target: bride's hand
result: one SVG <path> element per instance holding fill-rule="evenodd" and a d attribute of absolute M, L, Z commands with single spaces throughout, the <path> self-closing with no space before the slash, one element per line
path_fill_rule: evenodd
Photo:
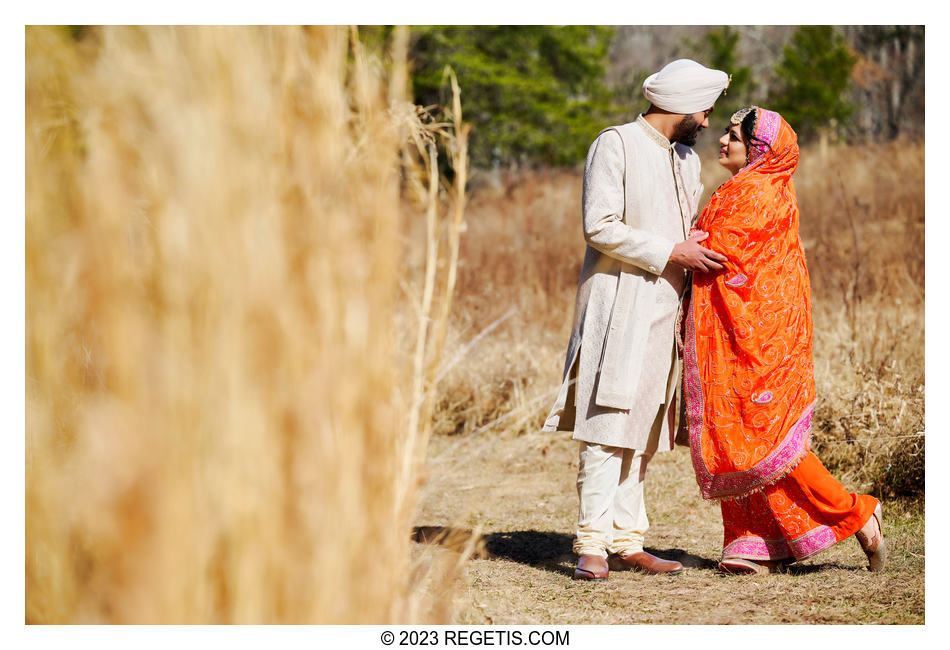
<path fill-rule="evenodd" d="M 697 231 L 685 241 L 675 244 L 669 261 L 691 271 L 703 272 L 718 271 L 724 268 L 721 263 L 728 261 L 726 257 L 701 245 L 700 242 L 709 237 L 708 233 Z"/>

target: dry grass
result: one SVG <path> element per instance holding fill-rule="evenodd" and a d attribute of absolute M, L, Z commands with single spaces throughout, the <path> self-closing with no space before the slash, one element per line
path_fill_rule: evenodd
<path fill-rule="evenodd" d="M 425 489 L 417 524 L 477 530 L 482 550 L 469 563 L 456 592 L 454 621 L 461 624 L 897 624 L 924 624 L 925 586 L 924 512 L 919 500 L 891 499 L 884 503 L 884 529 L 888 542 L 888 565 L 883 573 L 868 573 L 864 554 L 855 539 L 849 539 L 781 575 L 726 576 L 716 570 L 723 537 L 719 507 L 700 498 L 686 449 L 657 456 L 650 464 L 645 495 L 651 523 L 646 542 L 647 550 L 682 562 L 688 570 L 680 576 L 647 576 L 629 571 L 612 571 L 606 584 L 572 581 L 576 557 L 571 550 L 577 511 L 576 480 L 577 445 L 567 437 L 537 432 L 462 439 L 443 435 L 433 439 L 430 482 Z M 416 554 L 458 555 L 442 546 L 418 544 Z"/>
<path fill-rule="evenodd" d="M 428 301 L 406 302 L 404 292 L 421 294 L 404 272 L 399 170 L 428 169 L 429 149 L 413 150 L 410 138 L 445 145 L 464 171 L 464 142 L 458 123 L 425 127 L 402 99 L 406 32 L 396 30 L 391 78 L 387 58 L 364 51 L 346 28 L 103 28 L 76 43 L 61 29 L 27 28 L 26 404 L 26 621 L 30 623 L 372 623 L 445 621 L 445 605 L 427 600 L 413 580 L 438 587 L 452 577 L 452 565 L 426 575 L 426 565 L 410 563 L 409 532 L 430 421 L 425 411 L 441 348 L 434 335 L 444 330 L 452 289 L 444 272 L 454 266 L 444 246 L 429 257 Z M 449 248 L 457 241 L 464 201 L 454 201 L 455 219 L 444 228 L 447 194 L 427 176 L 418 183 Z M 409 307 L 408 330 L 426 324 L 409 348 L 400 348 L 397 324 Z M 377 557 L 383 548 L 388 559 L 366 572 L 366 556 Z"/>
<path fill-rule="evenodd" d="M 816 382 L 820 400 L 816 415 L 816 453 L 845 479 L 880 496 L 924 494 L 924 170 L 923 147 L 919 142 L 900 141 L 878 146 L 834 148 L 824 160 L 820 151 L 803 152 L 801 168 L 796 176 L 802 212 L 802 229 L 812 281 L 814 315 Z"/>

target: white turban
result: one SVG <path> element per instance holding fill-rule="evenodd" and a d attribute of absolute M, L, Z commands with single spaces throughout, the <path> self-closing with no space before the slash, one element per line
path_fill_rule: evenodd
<path fill-rule="evenodd" d="M 725 72 L 707 68 L 693 60 L 679 59 L 668 64 L 658 72 L 648 77 L 643 84 L 644 96 L 656 107 L 677 114 L 689 114 L 701 112 L 712 107 L 723 90 L 728 86 L 729 78 Z"/>

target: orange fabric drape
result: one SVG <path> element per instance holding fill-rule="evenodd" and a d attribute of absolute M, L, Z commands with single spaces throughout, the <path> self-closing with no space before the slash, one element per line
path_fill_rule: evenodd
<path fill-rule="evenodd" d="M 724 531 L 724 556 L 771 560 L 804 559 L 855 533 L 871 516 L 878 502 L 873 497 L 849 493 L 809 450 L 815 391 L 813 366 L 810 286 L 799 231 L 799 214 L 792 177 L 800 155 L 794 130 L 776 113 L 758 109 L 756 132 L 769 146 L 752 149 L 755 160 L 722 185 L 713 196 L 695 227 L 710 234 L 703 244 L 727 256 L 726 270 L 713 274 L 694 274 L 686 316 L 683 352 L 686 410 L 692 459 L 703 498 L 721 500 Z"/>
<path fill-rule="evenodd" d="M 695 227 L 710 233 L 704 245 L 727 256 L 726 271 L 694 274 L 684 342 L 684 373 L 690 443 L 698 481 L 704 498 L 733 498 L 753 492 L 787 474 L 808 450 L 812 406 L 815 399 L 812 354 L 812 329 L 809 280 L 798 230 L 799 214 L 792 178 L 799 156 L 796 134 L 778 114 L 763 110 L 759 128 L 766 130 L 771 149 L 716 190 Z"/>
<path fill-rule="evenodd" d="M 723 556 L 740 557 L 755 560 L 805 559 L 854 534 L 871 516 L 878 502 L 872 496 L 849 493 L 824 467 L 815 455 L 809 452 L 787 476 L 757 492 L 741 498 L 721 501 L 724 532 Z"/>

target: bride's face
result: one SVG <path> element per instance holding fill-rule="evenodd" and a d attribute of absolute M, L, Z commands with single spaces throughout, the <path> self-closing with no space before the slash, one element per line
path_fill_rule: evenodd
<path fill-rule="evenodd" d="M 718 159 L 719 164 L 726 168 L 734 175 L 743 167 L 746 165 L 747 157 L 747 147 L 745 142 L 739 125 L 730 125 L 724 134 L 719 140 L 720 148 Z"/>

